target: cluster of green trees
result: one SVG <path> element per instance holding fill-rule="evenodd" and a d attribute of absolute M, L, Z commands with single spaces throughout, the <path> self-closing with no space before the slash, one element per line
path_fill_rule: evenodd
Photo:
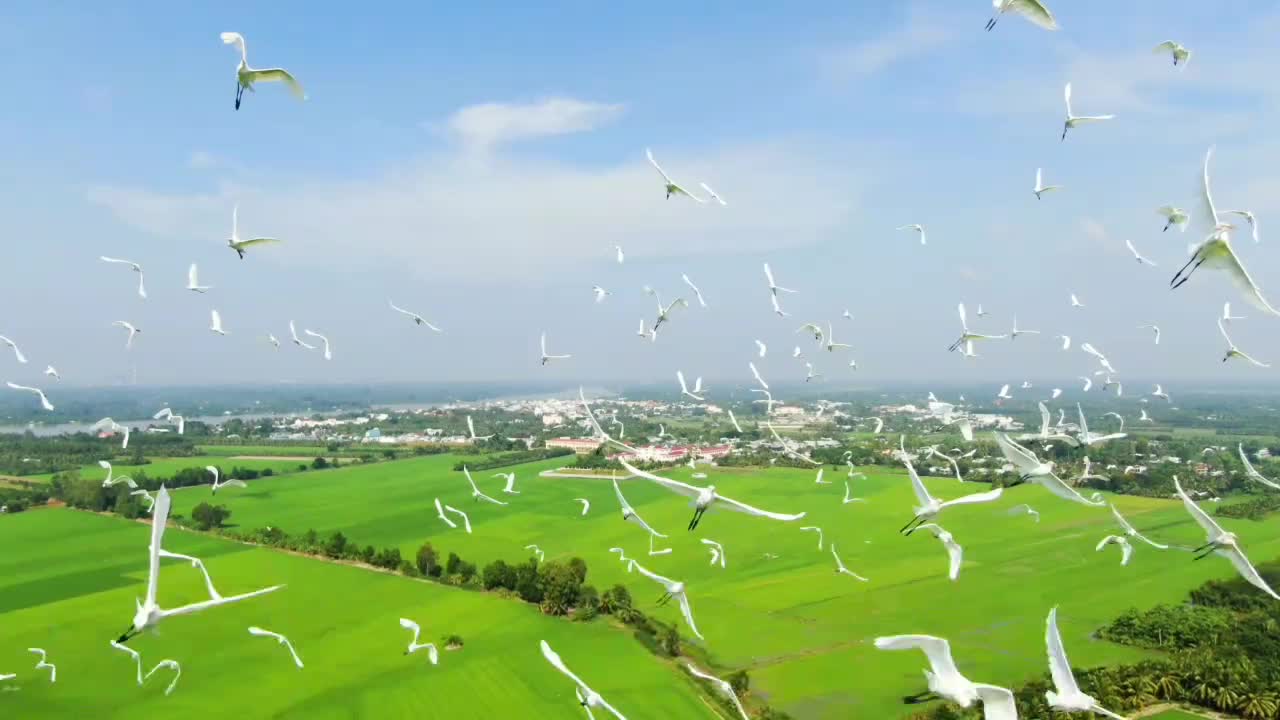
<path fill-rule="evenodd" d="M 1098 632 L 1101 637 L 1114 642 L 1166 651 L 1166 656 L 1130 665 L 1075 671 L 1081 689 L 1115 712 L 1128 713 L 1159 702 L 1187 703 L 1250 719 L 1269 720 L 1280 718 L 1280 603 L 1238 578 L 1226 581 L 1211 581 L 1191 592 L 1187 605 L 1159 606 L 1146 611 L 1130 610 Z M 1043 693 L 1053 687 L 1047 675 L 1015 690 L 1020 717 L 1053 717 Z M 950 706 L 940 706 L 914 717 L 924 720 L 952 720 L 981 717 L 981 710 L 966 711 Z M 1258 568 L 1268 583 L 1280 582 L 1280 564 Z"/>
<path fill-rule="evenodd" d="M 146 463 L 145 456 L 186 457 L 196 454 L 196 448 L 187 437 L 174 434 L 138 434 L 132 437 L 127 451 L 120 450 L 118 438 L 100 438 L 86 433 L 41 437 L 29 433 L 0 435 L 0 475 L 22 476 L 51 473 L 92 464 L 101 459 L 121 456 L 139 459 L 135 464 Z"/>
<path fill-rule="evenodd" d="M 1219 516 L 1252 520 L 1262 520 L 1268 515 L 1280 509 L 1280 495 L 1269 494 L 1255 496 L 1246 501 L 1220 505 L 1214 514 Z"/>
<path fill-rule="evenodd" d="M 574 452 L 566 448 L 550 448 L 524 449 L 524 443 L 516 443 L 520 449 L 501 453 L 484 459 L 458 461 L 452 468 L 456 471 L 461 471 L 465 465 L 470 470 L 479 471 L 505 467 L 527 463 L 560 456 L 570 455 Z"/>
<path fill-rule="evenodd" d="M 231 516 L 231 511 L 224 505 L 212 505 L 206 502 L 200 502 L 192 511 L 191 519 L 196 529 L 206 531 L 215 528 L 221 528 L 226 520 Z"/>

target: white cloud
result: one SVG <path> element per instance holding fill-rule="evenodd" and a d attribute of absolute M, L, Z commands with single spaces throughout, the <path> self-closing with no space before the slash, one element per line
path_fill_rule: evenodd
<path fill-rule="evenodd" d="M 827 53 L 823 60 L 826 71 L 836 77 L 856 76 L 863 77 L 879 73 L 898 63 L 930 53 L 948 42 L 954 34 L 937 22 L 923 17 L 921 13 L 913 11 L 903 26 L 861 43 Z"/>
<path fill-rule="evenodd" d="M 472 148 L 485 149 L 523 140 L 591 131 L 618 118 L 625 110 L 624 105 L 591 102 L 570 98 L 550 98 L 529 104 L 485 103 L 463 107 L 450 116 L 448 124 L 449 131 L 464 144 Z"/>
<path fill-rule="evenodd" d="M 234 202 L 239 201 L 241 227 L 284 239 L 279 253 L 262 253 L 263 262 L 413 267 L 420 276 L 509 280 L 610 259 L 614 243 L 626 247 L 629 258 L 713 256 L 805 245 L 845 236 L 862 184 L 854 171 L 831 158 L 847 156 L 847 150 L 788 143 L 741 146 L 698 156 L 669 149 L 663 156 L 666 170 L 689 185 L 708 180 L 732 205 L 699 205 L 685 198 L 664 199 L 661 181 L 639 151 L 620 164 L 597 167 L 573 166 L 546 160 L 514 160 L 500 155 L 488 163 L 467 163 L 466 153 L 435 155 L 361 179 L 298 180 L 237 173 L 244 184 L 195 194 L 148 188 L 100 185 L 89 189 L 88 200 L 108 209 L 127 225 L 161 237 L 219 238 Z"/>

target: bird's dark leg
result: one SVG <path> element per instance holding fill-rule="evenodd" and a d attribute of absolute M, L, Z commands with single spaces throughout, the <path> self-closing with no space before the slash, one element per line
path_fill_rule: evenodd
<path fill-rule="evenodd" d="M 687 527 L 687 530 L 692 531 L 696 525 L 698 517 L 699 510 L 695 508 L 695 511 Z"/>
<path fill-rule="evenodd" d="M 243 86 L 240 84 L 238 78 L 237 80 L 235 100 L 235 109 L 238 110 L 241 104 L 243 92 Z"/>
<path fill-rule="evenodd" d="M 1060 142 L 1065 140 L 1066 135 L 1070 127 L 1064 124 L 1064 127 Z"/>
<path fill-rule="evenodd" d="M 116 642 L 120 644 L 124 644 L 135 635 L 134 629 L 131 624 L 129 629 L 124 632 L 117 640 Z"/>
<path fill-rule="evenodd" d="M 918 523 L 923 519 L 918 516 L 912 518 L 909 522 L 900 529 L 900 533 L 904 533 L 909 534 L 908 530 L 912 525 Z"/>
<path fill-rule="evenodd" d="M 1213 542 L 1210 542 L 1196 548 L 1191 552 L 1198 553 L 1204 550 L 1213 546 Z"/>
<path fill-rule="evenodd" d="M 243 260 L 245 256 L 245 252 L 241 249 L 240 248 L 236 248 L 237 254 L 238 252 L 239 259 Z"/>
<path fill-rule="evenodd" d="M 1181 280 L 1174 285 L 1171 289 L 1176 289 L 1189 280 L 1192 275 L 1205 260 L 1205 258 L 1202 258 L 1193 266 Z"/>
<path fill-rule="evenodd" d="M 1195 262 L 1197 256 L 1195 254 L 1173 277 L 1170 282 L 1171 287 L 1176 287 L 1175 283 L 1176 283 L 1182 275 L 1185 270 Z"/>
<path fill-rule="evenodd" d="M 928 701 L 936 698 L 937 696 L 931 691 L 927 690 L 913 695 L 905 696 L 903 699 L 904 704 L 916 704 Z"/>

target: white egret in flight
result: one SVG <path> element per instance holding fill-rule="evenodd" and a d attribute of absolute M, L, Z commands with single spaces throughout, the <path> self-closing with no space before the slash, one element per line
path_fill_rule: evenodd
<path fill-rule="evenodd" d="M 1130 240 L 1126 239 L 1125 242 L 1126 246 L 1139 264 L 1145 264 L 1153 267 L 1157 267 L 1156 263 L 1145 257 L 1140 254 Z"/>
<path fill-rule="evenodd" d="M 705 203 L 705 200 L 691 193 L 680 185 L 674 182 L 659 165 L 654 158 L 650 149 L 646 148 L 646 156 L 649 162 L 660 174 L 664 181 L 667 200 L 674 194 L 678 195 L 682 194 L 690 198 L 699 203 Z"/>
<path fill-rule="evenodd" d="M 228 479 L 220 483 L 221 476 L 219 468 L 215 466 L 210 465 L 205 467 L 206 471 L 212 474 L 213 478 L 211 488 L 211 494 L 216 494 L 219 488 L 230 487 L 244 488 L 248 486 L 241 480 L 237 479 Z"/>
<path fill-rule="evenodd" d="M 114 258 L 106 256 L 100 256 L 100 260 L 109 263 L 128 265 L 132 271 L 139 275 L 138 295 L 143 299 L 147 299 L 147 294 L 145 288 L 143 270 L 139 264 L 129 260 Z"/>
<path fill-rule="evenodd" d="M 678 494 L 693 498 L 695 511 L 688 528 L 691 532 L 696 528 L 701 518 L 712 505 L 737 512 L 782 521 L 795 521 L 803 518 L 806 513 L 792 514 L 776 513 L 762 510 L 717 493 L 714 485 L 698 487 L 667 478 L 663 478 L 636 468 L 623 460 L 619 460 L 624 468 L 632 474 L 654 482 Z"/>
<path fill-rule="evenodd" d="M 411 620 L 404 618 L 400 618 L 399 623 L 401 627 L 411 632 L 412 636 L 405 652 L 404 655 L 408 655 L 416 652 L 422 649 L 426 649 L 428 653 L 428 660 L 433 665 L 438 664 L 439 653 L 437 648 L 434 643 L 419 643 L 420 637 L 421 629 L 419 624 Z"/>
<path fill-rule="evenodd" d="M 254 85 L 258 82 L 283 82 L 287 85 L 294 96 L 300 100 L 306 100 L 306 95 L 302 87 L 290 73 L 282 68 L 253 69 L 248 65 L 246 45 L 243 36 L 237 32 L 221 32 L 220 37 L 224 44 L 235 45 L 241 54 L 241 58 L 236 70 L 237 78 L 235 101 L 235 109 L 239 110 L 245 89 L 255 92 Z"/>
<path fill-rule="evenodd" d="M 126 343 L 126 350 L 130 349 L 135 336 L 142 331 L 127 321 L 117 320 L 112 323 L 113 326 L 120 327 L 126 329 L 128 332 Z"/>
<path fill-rule="evenodd" d="M 701 679 L 705 680 L 731 701 L 743 720 L 752 720 L 739 700 L 735 691 L 731 684 L 719 678 L 700 670 L 693 665 L 690 661 L 686 660 L 685 665 L 691 674 Z"/>
<path fill-rule="evenodd" d="M 685 583 L 673 580 L 649 571 L 633 559 L 629 562 L 628 572 L 634 570 L 663 586 L 665 591 L 659 600 L 657 605 L 662 606 L 674 599 L 678 604 L 685 620 L 690 629 L 699 639 L 704 639 L 695 624 L 689 600 L 686 591 Z"/>
<path fill-rule="evenodd" d="M 1191 57 L 1191 51 L 1181 44 L 1172 40 L 1168 40 L 1157 45 L 1153 50 L 1154 53 L 1159 54 L 1169 53 L 1172 57 L 1173 66 L 1178 66 L 1181 62 L 1184 67 Z"/>
<path fill-rule="evenodd" d="M 1230 322 L 1234 320 L 1242 320 L 1247 319 L 1243 316 L 1235 316 L 1231 315 L 1230 306 L 1230 302 L 1224 302 L 1223 311 L 1221 319 L 1225 322 Z"/>
<path fill-rule="evenodd" d="M 815 526 L 804 526 L 799 529 L 802 531 L 816 532 L 818 539 L 817 548 L 820 552 L 823 548 L 824 542 L 824 534 L 822 528 Z"/>
<path fill-rule="evenodd" d="M 250 626 L 247 631 L 252 635 L 260 637 L 269 637 L 275 640 L 281 645 L 287 648 L 297 668 L 302 669 L 304 665 L 295 648 L 286 636 L 254 626 Z"/>
<path fill-rule="evenodd" d="M 1007 337 L 1006 335 L 993 335 L 977 333 L 970 331 L 967 324 L 967 315 L 964 303 L 958 303 L 958 312 L 962 325 L 962 335 L 949 348 L 950 351 L 954 351 L 964 346 L 967 353 L 972 354 L 973 351 L 972 344 L 975 340 L 986 340 L 1003 339 Z"/>
<path fill-rule="evenodd" d="M 332 358 L 331 349 L 329 339 L 325 336 L 316 332 L 304 328 L 304 334 L 317 338 L 323 343 L 323 355 L 325 360 L 331 360 Z"/>
<path fill-rule="evenodd" d="M 1120 513 L 1113 505 L 1109 505 L 1113 515 L 1123 530 L 1124 537 L 1140 540 L 1153 547 L 1160 550 L 1165 550 L 1170 549 L 1168 545 L 1157 543 L 1151 540 L 1140 533 Z"/>
<path fill-rule="evenodd" d="M 1171 402 L 1169 395 L 1163 390 L 1161 384 L 1155 384 L 1155 390 L 1150 394 L 1154 397 L 1160 398 L 1166 400 L 1166 402 Z"/>
<path fill-rule="evenodd" d="M 13 350 L 17 362 L 21 364 L 26 364 L 28 361 L 16 344 L 16 343 L 7 337 L 0 335 L 0 342 L 2 342 Z"/>
<path fill-rule="evenodd" d="M 697 393 L 702 392 L 701 384 L 702 386 L 701 377 L 696 378 L 693 390 L 689 390 L 684 377 L 682 371 L 677 370 L 677 377 L 680 387 L 681 395 L 686 396 L 697 401 L 703 401 L 705 398 Z"/>
<path fill-rule="evenodd" d="M 113 469 L 112 465 L 109 461 L 99 460 L 98 465 L 107 471 L 107 477 L 103 480 L 102 487 L 110 487 L 115 484 L 122 483 L 126 484 L 132 489 L 137 488 L 137 484 L 129 476 L 113 476 Z"/>
<path fill-rule="evenodd" d="M 308 350 L 314 350 L 316 347 L 305 342 L 300 339 L 296 331 L 295 325 L 293 320 L 289 320 L 289 325 L 290 333 L 293 344 Z"/>
<path fill-rule="evenodd" d="M 572 357 L 570 354 L 554 355 L 548 354 L 546 347 L 546 334 L 544 330 L 540 337 L 541 359 L 541 365 L 545 366 L 550 360 L 557 360 L 568 359 Z"/>
<path fill-rule="evenodd" d="M 163 484 L 156 495 L 151 526 L 151 539 L 149 549 L 149 561 L 148 582 L 145 600 L 136 603 L 136 613 L 129 628 L 116 641 L 121 644 L 145 630 L 152 628 L 168 617 L 197 613 L 214 607 L 234 603 L 273 592 L 284 586 L 278 585 L 229 597 L 219 597 L 166 610 L 158 604 L 159 561 L 162 553 L 162 542 L 170 507 L 170 496 Z"/>
<path fill-rule="evenodd" d="M 1222 212 L 1223 214 L 1236 215 L 1242 217 L 1250 226 L 1252 238 L 1256 243 L 1260 242 L 1258 223 L 1256 216 L 1253 212 L 1246 210 L 1230 210 Z"/>
<path fill-rule="evenodd" d="M 535 544 L 525 545 L 524 549 L 531 550 L 538 559 L 539 563 L 545 561 L 545 553 L 540 547 Z"/>
<path fill-rule="evenodd" d="M 1166 223 L 1161 232 L 1166 232 L 1171 226 L 1177 226 L 1179 230 L 1185 232 L 1191 217 L 1189 211 L 1179 207 L 1169 205 L 1165 205 L 1157 209 L 1157 213 L 1166 218 Z"/>
<path fill-rule="evenodd" d="M 1260 309 L 1274 315 L 1280 315 L 1280 311 L 1275 308 L 1267 301 L 1242 264 L 1230 243 L 1230 232 L 1235 226 L 1221 222 L 1212 198 L 1208 170 L 1213 149 L 1211 146 L 1206 154 L 1203 168 L 1201 197 L 1202 211 L 1206 224 L 1210 229 L 1209 236 L 1193 248 L 1189 260 L 1170 281 L 1171 287 L 1175 289 L 1185 283 L 1199 267 L 1207 263 L 1209 268 L 1224 270 L 1232 282 L 1243 292 L 1248 300 Z"/>
<path fill-rule="evenodd" d="M 48 365 L 46 369 L 43 374 L 47 376 L 51 376 L 57 381 L 61 380 L 60 374 L 54 366 Z"/>
<path fill-rule="evenodd" d="M 47 662 L 47 654 L 45 650 L 41 648 L 27 648 L 28 652 L 34 654 L 39 655 L 40 659 L 33 669 L 38 670 L 47 668 L 50 672 L 49 683 L 56 683 L 57 670 L 55 665 Z"/>
<path fill-rule="evenodd" d="M 1229 336 L 1226 330 L 1222 319 L 1218 319 L 1217 324 L 1221 333 L 1228 344 L 1228 349 L 1225 354 L 1222 361 L 1224 363 L 1233 358 L 1241 358 L 1258 367 L 1265 368 L 1270 368 L 1269 364 L 1261 362 L 1240 350 L 1233 342 Z"/>
<path fill-rule="evenodd" d="M 624 521 L 630 522 L 638 526 L 643 529 L 652 536 L 664 538 L 668 536 L 655 530 L 644 521 L 636 512 L 623 495 L 616 479 L 614 479 L 613 484 L 620 507 Z"/>
<path fill-rule="evenodd" d="M 917 696 L 912 701 L 924 700 L 932 694 L 956 703 L 965 708 L 971 707 L 979 700 L 983 703 L 984 719 L 989 720 L 1017 720 L 1016 704 L 1012 692 L 1001 687 L 973 682 L 961 674 L 955 664 L 948 641 L 942 638 L 924 635 L 901 635 L 897 636 L 878 637 L 874 640 L 875 648 L 883 650 L 921 650 L 929 660 L 930 670 L 925 671 L 928 691 Z"/>
<path fill-rule="evenodd" d="M 1072 92 L 1072 86 L 1069 81 L 1064 88 L 1064 99 L 1066 106 L 1066 117 L 1064 124 L 1061 140 L 1065 140 L 1068 131 L 1081 125 L 1114 119 L 1115 115 L 1083 116 L 1078 116 L 1074 115 L 1071 104 Z M 1015 2 L 1028 0 L 1013 0 Z"/>
<path fill-rule="evenodd" d="M 836 564 L 836 573 L 848 575 L 863 582 L 868 582 L 868 579 L 855 573 L 847 568 L 838 554 L 834 543 L 829 547 Z"/>
<path fill-rule="evenodd" d="M 211 320 L 210 331 L 216 334 L 226 336 L 228 333 L 223 329 L 221 316 L 217 309 L 213 309 L 211 312 Z"/>
<path fill-rule="evenodd" d="M 1017 443 L 1004 434 L 998 432 L 994 434 L 1002 453 L 1020 475 L 1017 484 L 1029 481 L 1041 485 L 1054 494 L 1064 499 L 1086 505 L 1099 506 L 1106 504 L 1100 494 L 1096 494 L 1090 499 L 1083 497 L 1073 488 L 1056 476 L 1053 462 L 1041 462 L 1035 454 Z"/>
<path fill-rule="evenodd" d="M 693 291 L 698 302 L 701 307 L 704 308 L 709 307 L 708 306 L 700 290 L 690 279 L 687 274 L 682 273 L 681 277 L 685 284 Z"/>
<path fill-rule="evenodd" d="M 240 259 L 244 258 L 246 249 L 251 247 L 282 242 L 276 238 L 262 237 L 243 239 L 239 236 L 238 229 L 238 203 L 233 208 L 233 226 L 231 236 L 227 241 L 227 246 L 236 251 Z"/>
<path fill-rule="evenodd" d="M 986 30 L 991 31 L 1005 12 L 1011 12 L 1020 15 L 1037 26 L 1047 30 L 1057 30 L 1058 26 L 1054 17 L 1042 0 L 992 0 L 996 13 L 987 23 Z"/>
<path fill-rule="evenodd" d="M 438 518 L 450 527 L 456 529 L 456 524 L 445 515 L 444 509 L 439 498 L 435 498 L 435 502 Z"/>
<path fill-rule="evenodd" d="M 1239 547 L 1237 535 L 1226 531 L 1220 526 L 1192 500 L 1184 492 L 1176 476 L 1174 476 L 1175 489 L 1187 510 L 1205 533 L 1207 542 L 1194 550 L 1198 555 L 1195 560 L 1202 559 L 1210 554 L 1217 554 L 1227 558 L 1246 581 L 1262 590 L 1275 599 L 1280 600 L 1280 595 L 1276 594 L 1259 574 Z"/>
<path fill-rule="evenodd" d="M 917 232 L 922 246 L 927 244 L 926 232 L 923 226 L 919 224 L 910 224 L 895 228 L 898 230 L 911 230 Z"/>
<path fill-rule="evenodd" d="M 1009 509 L 1008 514 L 1010 515 L 1025 514 L 1034 517 L 1036 523 L 1040 523 L 1040 513 L 1034 509 L 1028 504 L 1022 504 Z"/>
<path fill-rule="evenodd" d="M 713 565 L 719 564 L 722 568 L 726 567 L 726 560 L 723 546 L 719 542 L 705 538 L 699 540 L 703 544 L 708 546 L 711 552 L 711 559 L 710 564 Z"/>
<path fill-rule="evenodd" d="M 957 580 L 961 568 L 963 557 L 963 548 L 954 539 L 951 533 L 935 523 L 926 523 L 921 525 L 916 529 L 927 529 L 944 545 L 948 553 L 949 565 L 948 578 L 953 581 Z"/>
<path fill-rule="evenodd" d="M 507 503 L 498 500 L 480 491 L 469 472 L 468 468 L 464 464 L 463 472 L 471 488 L 471 495 L 474 500 L 478 501 L 482 500 L 497 505 L 507 505 Z"/>
<path fill-rule="evenodd" d="M 192 263 L 189 267 L 188 272 L 188 281 L 186 289 L 200 293 L 204 293 L 213 287 L 200 285 L 198 281 L 198 271 L 196 263 Z"/>
<path fill-rule="evenodd" d="M 6 385 L 11 389 L 33 393 L 39 398 L 42 408 L 47 411 L 52 411 L 55 409 L 53 404 L 47 398 L 45 394 L 41 389 L 33 387 L 16 384 L 12 382 L 7 382 Z"/>
<path fill-rule="evenodd" d="M 931 496 L 908 458 L 902 457 L 903 461 L 908 471 L 913 492 L 919 505 L 913 509 L 914 517 L 899 532 L 909 535 L 922 524 L 935 517 L 947 508 L 959 505 L 991 502 L 997 500 L 1003 493 L 1003 488 L 997 488 L 988 492 L 971 494 L 947 501 L 940 501 Z"/>
<path fill-rule="evenodd" d="M 1095 699 L 1081 691 L 1072 673 L 1071 666 L 1064 649 L 1056 620 L 1056 606 L 1049 611 L 1046 623 L 1046 642 L 1050 673 L 1056 691 L 1046 691 L 1045 696 L 1051 708 L 1068 712 L 1088 712 L 1100 714 L 1118 720 L 1126 719 L 1101 707 Z"/>
<path fill-rule="evenodd" d="M 1044 186 L 1042 180 L 1042 169 L 1038 167 L 1036 171 L 1034 193 L 1038 200 L 1042 199 L 1042 195 L 1043 193 L 1062 189 L 1063 186 L 1059 185 L 1054 185 Z"/>
<path fill-rule="evenodd" d="M 574 498 L 575 502 L 579 502 L 582 504 L 582 508 L 581 515 L 585 516 L 588 514 L 590 506 L 590 501 L 585 498 Z"/>
<path fill-rule="evenodd" d="M 411 318 L 416 325 L 425 326 L 433 331 L 438 333 L 442 332 L 440 328 L 426 320 L 418 314 L 400 307 L 396 305 L 393 301 L 388 300 L 391 309 L 397 312 L 405 315 Z"/>
<path fill-rule="evenodd" d="M 557 653 L 544 640 L 540 640 L 541 651 L 544 657 L 549 663 L 563 674 L 572 680 L 575 685 L 575 693 L 581 706 L 590 714 L 592 708 L 603 708 L 607 710 L 620 720 L 627 720 L 624 716 L 598 693 L 585 684 L 580 678 L 569 669 Z"/>
<path fill-rule="evenodd" d="M 1095 547 L 1095 551 L 1101 552 L 1108 544 L 1115 544 L 1120 546 L 1122 552 L 1121 565 L 1126 567 L 1129 563 L 1134 549 L 1127 539 L 1123 536 L 1108 535 L 1101 540 Z"/>
<path fill-rule="evenodd" d="M 1270 480 L 1261 475 L 1251 463 L 1245 453 L 1241 442 L 1238 446 L 1238 452 L 1245 469 L 1246 475 L 1251 478 L 1273 489 L 1280 490 L 1280 484 Z"/>

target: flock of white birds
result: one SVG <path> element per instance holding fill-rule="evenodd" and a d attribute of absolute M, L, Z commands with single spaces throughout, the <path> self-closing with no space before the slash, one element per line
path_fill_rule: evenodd
<path fill-rule="evenodd" d="M 220 595 L 201 559 L 165 551 L 163 543 L 171 496 L 163 486 L 152 496 L 127 477 L 114 477 L 110 463 L 103 461 L 104 488 L 122 482 L 148 503 L 152 517 L 146 590 L 126 631 L 109 646 L 133 657 L 139 686 L 162 668 L 175 673 L 165 693 L 173 692 L 182 671 L 177 660 L 163 659 L 144 675 L 141 655 L 124 643 L 170 617 L 194 614 L 281 590 L 282 584 L 229 596 Z M 1163 230 L 1199 227 L 1200 239 L 1190 247 L 1190 258 L 1170 281 L 1171 288 L 1181 287 L 1202 267 L 1224 271 L 1249 302 L 1267 314 L 1279 315 L 1248 273 L 1230 243 L 1237 226 L 1226 219 L 1234 215 L 1248 224 L 1253 241 L 1259 241 L 1258 218 L 1247 210 L 1218 211 L 1211 192 L 1209 169 L 1213 148 L 1204 156 L 1199 208 L 1194 212 L 1170 205 L 1156 210 L 1165 220 Z M 927 693 L 969 708 L 980 701 L 987 720 L 1009 720 L 1018 716 L 1010 690 L 971 681 L 958 671 L 946 639 L 919 634 L 875 638 L 875 647 L 885 650 L 920 649 L 928 659 Z M 1110 509 L 1120 530 L 1097 543 L 1099 552 L 1113 543 L 1122 549 L 1121 565 L 1128 565 L 1135 554 L 1134 539 L 1162 552 L 1171 548 L 1145 537 L 1098 494 L 1085 498 L 1072 485 L 1092 476 L 1086 457 L 1084 474 L 1068 481 L 1057 476 L 1053 462 L 1042 462 L 1035 453 L 1006 434 L 995 433 L 996 444 L 1017 475 L 1017 483 L 1036 483 L 1065 501 Z M 953 535 L 936 522 L 942 514 L 967 505 L 992 502 L 1004 494 L 1005 486 L 944 501 L 933 497 L 919 477 L 903 441 L 900 455 L 918 503 L 901 532 L 907 536 L 923 528 L 938 540 L 947 557 L 947 577 L 957 580 L 965 551 Z M 646 472 L 623 460 L 627 472 L 690 499 L 693 511 L 687 530 L 696 530 L 708 509 L 715 507 L 781 522 L 799 521 L 806 513 L 775 513 L 720 494 L 714 485 L 696 486 Z M 1047 657 L 1055 690 L 1047 693 L 1049 704 L 1059 711 L 1095 713 L 1117 718 L 1077 687 L 1059 635 L 1055 607 L 1046 620 Z M 1214 554 L 1227 558 L 1245 580 L 1279 600 L 1242 552 L 1236 536 L 1221 527 L 1177 485 L 1177 494 L 1206 537 L 1195 559 Z M 202 572 L 210 598 L 178 607 L 163 607 L 158 596 L 161 558 L 183 560 Z M 1093 434 L 1079 405 L 1075 435 L 1064 427 L 1061 409 L 1057 426 L 1051 428 L 1049 408 L 1042 401 L 1040 431 L 1019 436 L 1019 440 L 1087 447 L 1124 437 L 1126 433 Z M 283 82 L 299 99 L 306 99 L 300 84 L 283 68 L 256 69 L 248 66 L 245 39 L 229 31 L 220 38 L 239 51 L 235 109 L 258 83 Z M 663 587 L 661 603 L 676 602 L 690 631 L 700 639 L 686 583 L 654 573 L 618 548 L 610 548 L 629 569 Z M 1049 31 L 1059 28 L 1054 16 L 1041 0 L 993 0 L 995 11 L 986 28 L 991 31 L 1004 15 L 1015 14 Z M 974 331 L 963 303 L 958 308 L 962 334 L 948 349 L 976 359 L 975 345 L 1042 333 L 1019 327 L 1015 316 L 1010 333 L 998 334 Z M 577 676 L 545 641 L 540 646 L 545 659 L 573 682 L 578 702 L 592 718 L 592 709 L 603 709 L 624 720 L 625 716 Z M 705 182 L 698 183 L 706 198 L 671 178 L 647 149 L 646 159 L 660 175 L 666 196 L 725 206 L 729 203 Z M 683 297 L 664 304 L 656 289 L 645 287 L 658 306 L 650 326 L 642 317 L 637 335 L 652 342 L 677 311 L 691 306 Z M 650 557 L 671 554 L 672 548 L 654 548 L 655 539 L 667 538 L 638 516 L 615 479 L 613 485 L 622 517 L 648 534 Z M 1088 392 L 1099 375 L 1120 396 L 1119 374 L 1105 355 L 1086 341 L 1078 346 L 1101 366 L 1090 376 L 1080 376 Z M 1072 130 L 1114 119 L 1113 115 L 1076 115 L 1072 103 L 1072 84 L 1064 87 L 1065 112 L 1061 140 Z M 272 237 L 241 237 L 236 206 L 227 246 L 243 260 L 247 251 L 280 242 Z M 851 349 L 849 344 L 835 342 L 833 324 L 804 323 L 796 332 L 811 335 L 820 349 L 832 353 Z M 1269 367 L 1234 345 L 1226 326 L 1237 319 L 1227 302 L 1217 322 L 1227 348 L 1222 362 L 1238 358 L 1259 367 Z M 320 344 L 306 343 L 289 320 L 289 338 L 295 346 L 333 358 L 330 338 L 305 327 L 302 334 Z M 581 395 L 594 435 L 633 458 L 645 460 L 645 453 L 606 433 Z M 473 532 L 469 515 L 435 498 L 438 519 L 448 527 Z M 405 655 L 425 649 L 432 665 L 440 660 L 435 644 L 420 642 L 420 625 L 402 617 L 398 623 L 412 634 Z M 770 265 L 762 266 L 774 314 L 787 318 L 781 299 L 797 290 L 778 285 Z M 729 684 L 690 665 L 688 669 L 730 699 L 744 720 L 750 719 Z M 254 626 L 247 632 L 279 642 L 299 670 L 305 664 L 287 636 Z M 681 396 L 702 403 L 708 391 L 699 375 L 690 387 L 682 370 L 676 373 Z M 820 466 L 764 421 L 785 457 Z M 102 255 L 102 262 L 123 266 L 137 274 L 137 296 L 147 299 L 143 268 L 138 262 Z M 1154 49 L 1171 57 L 1174 66 L 1185 66 L 1192 53 L 1178 42 L 1165 41 Z M 968 417 L 930 395 L 930 402 L 947 407 L 947 423 L 957 423 L 966 441 L 974 441 Z M 712 566 L 727 567 L 727 549 L 714 539 L 702 538 Z M 750 370 L 769 417 L 776 401 L 753 361 Z M 1038 201 L 1065 187 L 1045 184 L 1043 168 L 1036 168 L 1033 192 Z M 186 289 L 202 295 L 215 288 L 200 282 L 197 264 L 189 265 Z M 572 359 L 571 353 L 551 354 L 545 331 L 540 338 L 540 364 Z M 388 301 L 390 309 L 437 333 L 443 330 L 420 315 Z M 464 467 L 472 499 L 502 506 L 509 504 L 484 493 Z M 34 394 L 46 411 L 55 408 L 41 388 L 7 382 L 9 388 Z M 142 329 L 123 319 L 111 323 L 127 332 L 124 348 L 131 349 Z M 49 682 L 56 682 L 57 670 L 40 647 L 29 649 L 41 658 L 34 669 L 49 671 Z M 847 567 L 831 543 L 835 573 L 870 582 Z M 221 336 L 229 333 L 217 308 L 210 308 L 210 331 Z M 1260 475 L 1240 449 L 1249 477 L 1277 490 L 1280 485 Z M 681 276 L 701 308 L 708 307 L 702 292 L 686 273 Z M 951 462 L 957 482 L 964 482 L 955 458 L 930 447 L 928 454 Z M 221 478 L 212 466 L 212 491 L 245 483 Z M 515 473 L 500 473 L 506 495 L 517 496 Z M 124 431 L 124 446 L 128 444 L 128 430 L 107 417 L 94 427 Z M 13 340 L 0 336 L 21 365 L 28 360 Z M 897 228 L 917 233 L 921 245 L 927 244 L 926 229 L 918 223 Z M 821 527 L 805 526 L 799 530 L 816 534 L 818 551 L 823 551 L 825 538 Z M 1139 265 L 1157 267 L 1128 241 L 1127 247 Z M 182 426 L 183 418 L 166 408 L 155 416 Z M 598 285 L 592 288 L 595 303 L 604 302 L 612 293 Z M 1009 512 L 1039 518 L 1039 513 L 1026 503 Z M 996 394 L 997 402 L 1013 399 L 1009 383 Z M 1160 328 L 1146 323 L 1138 328 L 1152 331 L 1155 345 L 1160 343 Z M 1158 384 L 1150 396 L 1168 401 L 1170 396 Z M 756 339 L 756 357 L 765 358 L 769 347 Z M 806 382 L 822 376 L 806 361 Z M 843 503 L 857 502 L 846 479 Z M 1071 349 L 1072 337 L 1058 334 L 1063 352 Z M 583 516 L 591 510 L 589 499 L 577 498 Z M 52 364 L 43 373 L 56 381 L 62 378 Z M 614 246 L 617 264 L 626 262 L 623 248 Z M 471 439 L 481 441 L 471 420 L 466 418 Z M 1085 309 L 1085 303 L 1071 293 L 1070 306 Z M 525 547 L 542 560 L 543 549 L 531 544 Z M 818 466 L 816 484 L 830 484 Z M 265 339 L 277 349 L 281 341 L 269 333 Z M 797 345 L 791 355 L 802 360 L 805 352 Z M 1052 388 L 1049 401 L 1059 398 L 1062 388 Z M 849 479 L 859 476 L 850 462 Z M 1140 420 L 1151 421 L 1144 407 Z M 876 418 L 876 434 L 884 424 Z"/>

